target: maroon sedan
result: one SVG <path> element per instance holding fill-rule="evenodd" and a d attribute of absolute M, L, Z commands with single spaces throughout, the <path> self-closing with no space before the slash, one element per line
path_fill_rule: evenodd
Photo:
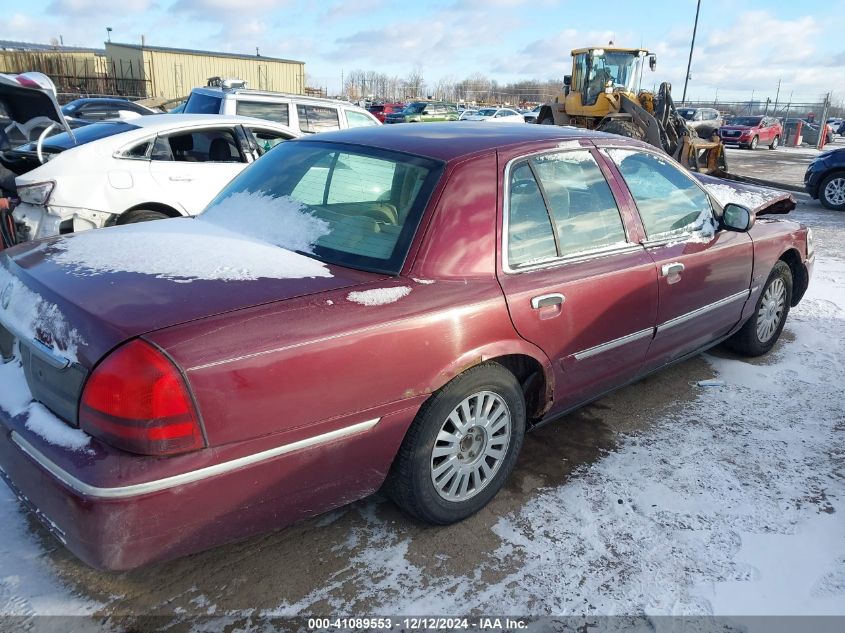
<path fill-rule="evenodd" d="M 735 144 L 748 149 L 756 149 L 760 144 L 773 150 L 779 147 L 783 138 L 783 129 L 779 120 L 775 118 L 766 116 L 745 116 L 733 118 L 729 124 L 722 126 L 718 131 L 723 144 Z"/>
<path fill-rule="evenodd" d="M 285 525 L 363 497 L 383 486 L 400 507 L 424 521 L 443 525 L 466 518 L 489 502 L 508 478 L 522 446 L 524 433 L 631 381 L 725 341 L 742 354 L 762 355 L 775 345 L 789 311 L 807 290 L 813 259 L 809 230 L 794 222 L 754 219 L 761 212 L 718 198 L 759 199 L 717 182 L 713 193 L 653 147 L 619 137 L 553 126 L 467 126 L 459 123 L 434 126 L 388 126 L 325 134 L 285 143 L 236 177 L 198 219 L 184 218 L 110 228 L 21 245 L 0 255 L 0 457 L 3 478 L 68 549 L 93 566 L 117 570 L 182 555 Z M 788 210 L 791 201 L 781 195 L 772 209 Z"/>

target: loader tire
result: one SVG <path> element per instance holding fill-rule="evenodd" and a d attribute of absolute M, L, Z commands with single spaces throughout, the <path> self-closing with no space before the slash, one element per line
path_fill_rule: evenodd
<path fill-rule="evenodd" d="M 641 129 L 638 125 L 628 120 L 612 119 L 599 126 L 598 130 L 604 132 L 618 135 L 639 140 L 646 140 L 645 131 Z"/>

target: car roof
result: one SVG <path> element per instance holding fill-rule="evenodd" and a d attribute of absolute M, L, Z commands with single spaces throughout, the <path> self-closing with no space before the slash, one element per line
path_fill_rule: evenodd
<path fill-rule="evenodd" d="M 75 103 L 120 103 L 118 104 L 133 103 L 128 99 L 117 97 L 82 97 L 74 100 L 64 105 L 69 105 Z"/>
<path fill-rule="evenodd" d="M 290 129 L 288 126 L 269 120 L 237 115 L 201 114 L 165 113 L 161 114 L 155 114 L 131 120 L 132 125 L 150 131 L 161 129 L 169 129 L 182 125 L 205 124 L 219 124 L 223 125 L 234 124 L 243 124 L 262 125 L 285 129 Z"/>
<path fill-rule="evenodd" d="M 504 123 L 493 126 L 469 126 L 462 122 L 441 122 L 365 127 L 322 133 L 304 138 L 296 142 L 335 142 L 367 146 L 419 155 L 445 161 L 451 161 L 473 154 L 527 143 L 587 139 L 618 138 L 614 135 L 572 127 L 542 125 L 522 123 Z"/>
<path fill-rule="evenodd" d="M 344 100 L 321 97 L 315 97 L 293 93 L 289 93 L 245 88 L 238 88 L 224 89 L 220 87 L 206 86 L 206 87 L 194 87 L 191 92 L 213 96 L 227 96 L 242 97 L 247 99 L 250 97 L 260 97 L 295 100 L 300 103 L 309 103 L 331 105 L 364 109 L 352 103 Z"/>

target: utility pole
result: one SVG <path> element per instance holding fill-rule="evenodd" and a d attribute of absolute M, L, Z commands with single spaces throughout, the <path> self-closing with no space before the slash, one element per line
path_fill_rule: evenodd
<path fill-rule="evenodd" d="M 686 102 L 687 85 L 690 77 L 691 65 L 698 22 L 701 0 L 697 0 L 697 4 L 696 13 L 692 38 L 689 57 L 687 70 L 685 79 L 684 88 L 682 99 L 682 103 Z"/>
<path fill-rule="evenodd" d="M 779 79 L 778 84 L 773 110 L 773 115 L 777 117 L 777 107 L 778 103 L 779 93 L 781 86 L 781 79 Z"/>

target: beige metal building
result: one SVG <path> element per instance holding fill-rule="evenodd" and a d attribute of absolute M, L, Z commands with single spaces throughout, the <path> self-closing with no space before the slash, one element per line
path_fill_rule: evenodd
<path fill-rule="evenodd" d="M 305 64 L 299 61 L 252 55 L 246 55 L 108 42 L 105 49 L 106 57 L 115 75 L 125 79 L 143 82 L 145 96 L 172 99 L 186 96 L 193 87 L 205 86 L 210 77 L 237 78 L 247 80 L 249 88 L 304 94 Z"/>

